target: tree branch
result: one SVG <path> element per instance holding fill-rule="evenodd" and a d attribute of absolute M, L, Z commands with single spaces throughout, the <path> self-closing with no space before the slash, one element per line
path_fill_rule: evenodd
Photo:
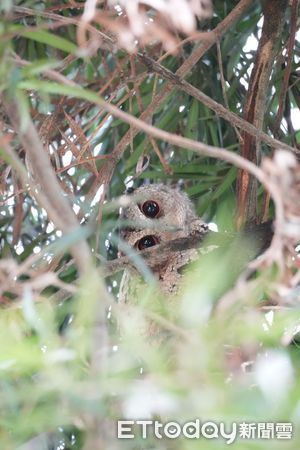
<path fill-rule="evenodd" d="M 46 202 L 40 204 L 44 208 L 56 227 L 60 229 L 65 233 L 73 231 L 79 227 L 76 217 L 69 203 L 62 193 L 61 189 L 51 164 L 50 159 L 40 140 L 37 132 L 30 117 L 26 117 L 26 122 L 22 123 L 17 101 L 6 96 L 2 96 L 3 105 L 13 127 L 17 134 L 29 160 L 33 171 L 33 175 L 40 186 L 37 189 L 42 191 L 43 196 L 38 199 L 46 198 Z M 82 241 L 71 247 L 71 252 L 76 262 L 77 266 L 82 275 L 89 269 L 92 260 L 89 248 L 86 242 Z"/>
<path fill-rule="evenodd" d="M 167 260 L 171 253 L 175 253 L 179 251 L 185 251 L 190 249 L 199 247 L 199 246 L 207 235 L 206 233 L 194 233 L 187 237 L 175 239 L 165 243 L 140 251 L 139 254 L 150 268 L 160 264 Z M 101 274 L 106 277 L 125 269 L 126 268 L 133 265 L 133 260 L 130 254 L 127 256 L 117 258 L 104 264 Z"/>
<path fill-rule="evenodd" d="M 246 130 L 242 135 L 241 155 L 256 164 L 260 164 L 261 154 L 261 138 L 260 133 L 263 127 L 267 96 L 269 92 L 271 74 L 276 56 L 281 40 L 281 33 L 285 17 L 285 11 L 287 7 L 287 0 L 273 0 L 264 2 L 263 3 L 264 23 L 263 24 L 262 33 L 257 51 L 253 69 L 251 73 L 250 81 L 244 108 L 244 119 L 255 126 L 258 131 L 256 138 Z M 237 217 L 237 221 L 239 225 L 246 222 L 257 220 L 257 180 L 251 176 L 246 170 L 239 171 L 237 182 L 237 204 L 238 210 Z"/>
<path fill-rule="evenodd" d="M 279 148 L 296 153 L 300 154 L 299 150 L 269 136 L 260 129 L 246 120 L 240 117 L 209 97 L 201 91 L 169 70 L 153 60 L 145 54 L 138 54 L 139 59 L 147 66 L 149 70 L 159 74 L 161 76 L 180 89 L 193 97 L 215 112 L 216 114 L 237 127 L 246 132 L 253 137 L 257 138 L 274 148 Z"/>

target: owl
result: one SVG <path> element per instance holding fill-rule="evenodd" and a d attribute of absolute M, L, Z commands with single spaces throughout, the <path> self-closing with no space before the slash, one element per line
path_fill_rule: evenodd
<path fill-rule="evenodd" d="M 193 205 L 186 194 L 163 184 L 143 185 L 128 194 L 130 200 L 129 205 L 121 211 L 121 228 L 120 236 L 127 244 L 137 252 L 168 242 L 175 239 L 189 236 L 194 232 L 199 232 L 204 234 L 208 232 L 208 225 L 196 215 Z M 166 296 L 174 295 L 177 291 L 182 276 L 181 271 L 182 267 L 197 257 L 197 252 L 194 248 L 171 253 L 157 265 L 149 265 L 151 270 L 157 282 L 162 293 Z M 119 303 L 138 303 L 138 299 L 143 291 L 143 282 L 136 269 L 133 265 L 125 270 L 121 282 L 119 296 Z M 126 224 L 122 228 L 122 222 Z"/>

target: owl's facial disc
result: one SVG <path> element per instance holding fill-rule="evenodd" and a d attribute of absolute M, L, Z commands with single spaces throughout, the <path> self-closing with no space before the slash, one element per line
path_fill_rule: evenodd
<path fill-rule="evenodd" d="M 130 201 L 124 207 L 121 214 L 121 219 L 124 220 L 124 226 L 121 225 L 121 237 L 132 247 L 139 251 L 161 244 L 185 235 L 190 220 L 195 217 L 192 205 L 186 195 L 161 184 L 154 184 L 139 187 L 130 194 Z"/>

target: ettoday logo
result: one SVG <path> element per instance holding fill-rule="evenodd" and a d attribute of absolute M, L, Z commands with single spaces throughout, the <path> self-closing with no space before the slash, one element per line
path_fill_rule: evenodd
<path fill-rule="evenodd" d="M 293 424 L 285 422 L 276 423 L 268 422 L 243 422 L 239 423 L 235 422 L 230 423 L 207 421 L 203 423 L 199 418 L 182 424 L 176 421 L 171 421 L 164 423 L 157 420 L 119 420 L 117 423 L 117 437 L 120 439 L 133 439 L 137 437 L 144 439 L 150 438 L 163 439 L 175 439 L 179 438 L 196 439 L 223 439 L 227 444 L 231 444 L 238 438 L 245 440 L 250 439 L 279 439 L 284 440 L 292 438 Z"/>

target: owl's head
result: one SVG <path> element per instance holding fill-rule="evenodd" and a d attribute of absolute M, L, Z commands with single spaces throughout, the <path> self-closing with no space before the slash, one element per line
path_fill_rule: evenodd
<path fill-rule="evenodd" d="M 181 237 L 186 237 L 188 226 L 196 217 L 193 206 L 187 195 L 162 184 L 153 184 L 141 186 L 128 195 L 130 199 L 130 205 L 122 209 L 121 216 L 121 222 L 125 223 L 123 229 L 121 224 L 121 237 L 132 247 L 138 251 Z"/>

